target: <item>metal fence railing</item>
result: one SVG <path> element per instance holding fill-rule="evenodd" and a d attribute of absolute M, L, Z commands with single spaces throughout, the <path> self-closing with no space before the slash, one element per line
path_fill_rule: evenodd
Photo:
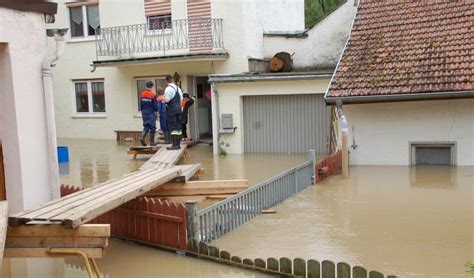
<path fill-rule="evenodd" d="M 223 20 L 210 18 L 196 18 L 192 19 L 182 19 L 165 22 L 159 22 L 152 25 L 148 24 L 141 24 L 101 28 L 97 30 L 95 40 L 97 61 L 102 56 L 117 56 L 122 57 L 126 56 L 130 57 L 136 54 L 150 53 L 166 55 L 166 51 L 175 50 L 188 49 L 191 51 L 194 49 L 200 50 L 205 49 L 224 49 L 223 32 Z"/>
<path fill-rule="evenodd" d="M 311 160 L 296 167 L 249 188 L 231 197 L 216 203 L 197 212 L 196 216 L 198 234 L 201 241 L 209 241 L 214 240 L 243 224 L 261 213 L 262 210 L 272 207 L 287 199 L 291 196 L 300 191 L 313 184 L 314 166 L 314 161 Z"/>

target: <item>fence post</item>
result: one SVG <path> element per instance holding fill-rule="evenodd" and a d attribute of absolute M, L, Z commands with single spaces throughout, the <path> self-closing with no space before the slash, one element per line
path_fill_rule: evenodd
<path fill-rule="evenodd" d="M 199 240 L 198 226 L 197 219 L 197 206 L 196 208 L 197 202 L 195 201 L 186 201 L 185 206 L 186 206 L 187 214 L 187 220 L 186 218 L 187 224 L 187 241 L 188 243 L 194 240 L 200 241 Z"/>
<path fill-rule="evenodd" d="M 311 171 L 312 175 L 311 180 L 312 178 L 312 183 L 313 185 L 316 184 L 316 168 L 315 170 L 316 164 L 316 155 L 315 150 L 309 150 L 308 153 L 308 160 L 311 161 Z"/>

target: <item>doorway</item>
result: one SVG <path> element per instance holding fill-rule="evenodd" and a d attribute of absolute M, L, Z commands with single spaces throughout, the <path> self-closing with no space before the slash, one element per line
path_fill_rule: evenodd
<path fill-rule="evenodd" d="M 190 129 L 192 138 L 206 143 L 212 143 L 212 108 L 210 90 L 210 85 L 208 82 L 208 76 L 188 76 L 188 92 L 196 98 L 194 106 L 191 109 L 189 117 Z"/>

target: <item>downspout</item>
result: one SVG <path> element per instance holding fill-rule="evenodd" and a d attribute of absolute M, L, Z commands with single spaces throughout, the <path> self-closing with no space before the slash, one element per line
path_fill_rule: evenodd
<path fill-rule="evenodd" d="M 42 61 L 42 72 L 46 119 L 48 143 L 49 159 L 49 180 L 51 188 L 51 198 L 55 199 L 60 197 L 59 178 L 59 171 L 57 155 L 57 147 L 56 134 L 55 117 L 54 106 L 53 89 L 51 68 L 56 61 L 62 56 L 65 46 L 65 42 L 64 33 L 54 34 L 56 46 L 55 52 L 44 57 Z"/>
<path fill-rule="evenodd" d="M 345 179 L 349 176 L 349 161 L 348 140 L 348 134 L 349 136 L 348 127 L 348 123 L 346 118 L 344 114 L 343 115 L 342 102 L 341 100 L 337 105 L 337 111 L 339 116 L 341 120 L 341 124 L 340 126 L 341 130 L 342 144 L 342 174 Z"/>

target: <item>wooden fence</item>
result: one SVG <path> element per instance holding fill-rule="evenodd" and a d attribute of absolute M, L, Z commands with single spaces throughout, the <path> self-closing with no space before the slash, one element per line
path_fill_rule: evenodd
<path fill-rule="evenodd" d="M 185 249 L 187 244 L 186 233 L 186 223 L 187 215 L 185 206 L 174 202 L 162 201 L 157 198 L 140 197 L 132 200 L 92 220 L 88 223 L 105 224 L 110 224 L 112 236 L 126 239 L 137 240 L 179 249 Z M 74 186 L 61 185 L 60 191 L 62 197 L 78 191 L 82 189 Z"/>
<path fill-rule="evenodd" d="M 342 151 L 338 151 L 324 158 L 316 163 L 316 181 L 319 182 L 332 175 L 340 173 L 342 170 Z"/>
<path fill-rule="evenodd" d="M 265 260 L 260 258 L 254 260 L 231 255 L 229 252 L 220 250 L 216 247 L 208 245 L 206 243 L 193 240 L 188 243 L 188 248 L 187 253 L 196 257 L 202 258 L 218 262 L 249 269 L 266 273 L 278 275 L 282 277 L 327 278 L 385 278 L 383 273 L 376 271 L 369 271 L 360 266 L 351 267 L 349 264 L 342 262 L 337 263 L 327 260 L 320 262 L 316 260 L 306 260 L 299 258 L 291 259 L 284 257 L 279 259 L 275 258 L 269 258 Z M 395 275 L 390 275 L 386 278 L 395 278 Z"/>

